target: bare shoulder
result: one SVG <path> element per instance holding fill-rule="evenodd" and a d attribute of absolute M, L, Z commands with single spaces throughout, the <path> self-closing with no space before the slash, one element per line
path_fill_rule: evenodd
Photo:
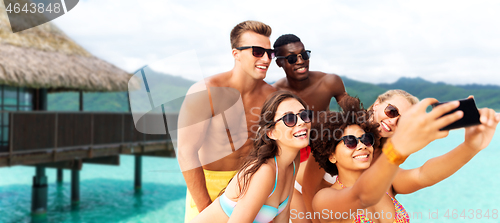
<path fill-rule="evenodd" d="M 211 87 L 225 87 L 223 79 L 229 75 L 229 71 L 211 76 L 199 81 L 194 84 L 189 88 L 183 103 L 182 109 L 186 112 L 186 109 L 195 111 L 201 108 L 210 108 L 210 105 L 207 99 L 210 95 L 210 92 L 206 91 Z M 209 114 L 211 114 L 211 110 L 209 110 Z M 203 111 L 207 109 L 201 109 Z"/>
<path fill-rule="evenodd" d="M 228 85 L 228 80 L 230 79 L 231 75 L 231 71 L 227 71 L 227 72 L 220 73 L 206 78 L 204 80 L 205 84 L 209 87 L 227 87 Z"/>
<path fill-rule="evenodd" d="M 313 203 L 313 209 L 320 210 L 318 209 L 323 209 L 324 206 L 331 202 L 330 198 L 335 196 L 338 192 L 339 190 L 329 187 L 328 188 L 324 188 L 320 190 L 314 195 L 312 203 Z"/>
<path fill-rule="evenodd" d="M 275 165 L 269 161 L 267 162 L 262 164 L 260 168 L 257 170 L 256 174 L 259 174 L 260 176 L 271 177 L 273 180 L 276 171 L 275 169 Z"/>
<path fill-rule="evenodd" d="M 331 74 L 318 71 L 310 72 L 314 74 L 319 81 L 330 86 L 334 86 L 339 84 L 339 83 L 343 85 L 343 81 L 342 81 L 341 77 L 336 74 Z"/>
<path fill-rule="evenodd" d="M 274 92 L 278 90 L 273 86 L 263 81 L 262 85 L 261 86 L 262 93 L 267 97 L 268 95 L 273 93 Z"/>
<path fill-rule="evenodd" d="M 315 198 L 321 199 L 321 198 L 325 196 L 323 195 L 331 194 L 335 194 L 339 192 L 340 190 L 332 188 L 333 187 L 326 187 L 328 188 L 324 188 L 320 190 L 319 190 L 315 196 Z"/>
<path fill-rule="evenodd" d="M 262 164 L 256 171 L 254 175 L 258 175 L 263 177 L 274 176 L 275 172 L 275 165 L 270 160 L 272 159 L 268 159 L 268 161 Z M 242 175 L 239 173 L 242 173 L 249 170 L 250 169 L 255 166 L 255 164 L 251 164 L 244 169 L 240 169 L 238 175 Z"/>
<path fill-rule="evenodd" d="M 282 78 L 275 82 L 272 86 L 276 88 L 278 90 L 284 89 L 285 88 L 286 90 L 286 77 Z"/>
<path fill-rule="evenodd" d="M 189 88 L 188 93 L 192 93 L 197 92 L 204 90 L 205 90 L 209 87 L 223 87 L 225 78 L 227 78 L 229 72 L 226 72 L 222 73 L 207 77 L 202 80 L 195 83 Z"/>
<path fill-rule="evenodd" d="M 274 185 L 275 181 L 275 176 L 276 172 L 274 164 L 270 161 L 268 160 L 267 162 L 262 164 L 256 171 L 252 176 L 250 179 L 250 185 L 259 185 L 259 190 L 261 190 L 264 192 L 268 192 L 270 193 Z M 243 181 L 243 175 L 240 173 L 247 171 L 253 167 L 253 165 L 249 165 L 246 169 L 239 170 L 241 171 L 238 174 L 238 178 L 242 183 Z"/>
<path fill-rule="evenodd" d="M 328 92 L 331 96 L 335 96 L 338 102 L 346 93 L 345 91 L 345 87 L 341 78 L 341 77 L 335 74 L 329 74 L 322 72 L 316 71 L 314 76 L 318 79 L 315 80 L 320 83 L 317 89 L 324 92 Z"/>

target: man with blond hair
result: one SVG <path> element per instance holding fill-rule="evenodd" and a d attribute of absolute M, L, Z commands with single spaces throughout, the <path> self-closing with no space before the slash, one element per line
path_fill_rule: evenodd
<path fill-rule="evenodd" d="M 230 35 L 232 53 L 235 63 L 232 70 L 215 75 L 195 84 L 190 88 L 179 113 L 178 146 L 178 159 L 187 186 L 185 222 L 189 222 L 212 202 L 235 174 L 253 146 L 252 138 L 257 130 L 254 126 L 258 121 L 261 108 L 268 95 L 275 91 L 275 88 L 263 81 L 274 55 L 269 39 L 272 30 L 268 25 L 257 21 L 245 21 L 235 26 Z"/>

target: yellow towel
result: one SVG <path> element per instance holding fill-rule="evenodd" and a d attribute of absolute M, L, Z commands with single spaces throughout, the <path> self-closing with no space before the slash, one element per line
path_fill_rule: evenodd
<path fill-rule="evenodd" d="M 226 187 L 229 181 L 238 171 L 216 171 L 204 170 L 206 185 L 209 195 L 212 201 L 216 199 L 222 189 Z M 185 223 L 187 223 L 199 214 L 198 210 L 194 201 L 191 196 L 189 190 L 187 190 L 186 197 L 186 202 Z"/>

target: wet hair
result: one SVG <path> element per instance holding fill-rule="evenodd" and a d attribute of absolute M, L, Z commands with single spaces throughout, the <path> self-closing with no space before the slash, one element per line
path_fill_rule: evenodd
<path fill-rule="evenodd" d="M 273 47 L 275 50 L 280 47 L 286 45 L 290 43 L 301 42 L 300 38 L 293 34 L 283 34 L 285 35 L 281 35 L 275 42 L 273 46 Z"/>
<path fill-rule="evenodd" d="M 273 130 L 274 126 L 273 124 L 278 106 L 284 101 L 291 98 L 296 100 L 304 106 L 304 108 L 307 108 L 307 104 L 301 99 L 299 97 L 288 91 L 277 91 L 269 96 L 262 108 L 259 123 L 259 129 L 257 130 L 254 142 L 254 147 L 248 155 L 246 160 L 243 164 L 237 176 L 238 182 L 238 187 L 240 192 L 239 196 L 243 195 L 248 188 L 249 183 L 252 176 L 262 165 L 279 154 L 280 150 L 275 140 L 272 139 L 267 136 L 267 132 Z M 242 188 L 240 182 L 243 181 Z"/>
<path fill-rule="evenodd" d="M 411 105 L 414 105 L 418 103 L 419 101 L 419 99 L 411 94 L 403 90 L 397 89 L 392 89 L 394 90 L 389 90 L 378 96 L 377 101 L 380 103 L 382 103 L 390 99 L 395 96 L 401 96 L 405 98 Z M 368 109 L 368 111 L 373 111 L 373 103 Z"/>
<path fill-rule="evenodd" d="M 310 133 L 312 153 L 314 157 L 319 164 L 325 171 L 333 176 L 338 174 L 338 169 L 336 165 L 330 162 L 330 156 L 336 151 L 336 147 L 340 141 L 345 129 L 351 125 L 357 125 L 367 133 L 372 133 L 374 136 L 374 142 L 373 149 L 378 148 L 380 141 L 380 137 L 377 129 L 380 124 L 370 122 L 368 112 L 363 107 L 359 99 L 346 95 L 339 103 L 342 109 L 340 112 L 328 111 L 319 113 L 319 117 L 312 125 Z"/>
<path fill-rule="evenodd" d="M 270 26 L 258 21 L 248 20 L 247 20 L 236 25 L 232 30 L 230 34 L 230 38 L 231 46 L 233 49 L 239 47 L 240 47 L 240 39 L 242 34 L 248 31 L 251 31 L 261 35 L 263 35 L 267 37 L 270 37 L 272 30 Z"/>

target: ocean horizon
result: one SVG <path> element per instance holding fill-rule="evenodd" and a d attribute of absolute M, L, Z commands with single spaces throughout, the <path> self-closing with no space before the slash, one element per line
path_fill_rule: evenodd
<path fill-rule="evenodd" d="M 62 184 L 56 184 L 56 169 L 47 168 L 46 173 L 48 180 L 48 210 L 45 218 L 32 218 L 30 212 L 32 179 L 35 174 L 35 168 L 28 166 L 0 167 L 0 223 L 33 222 L 183 222 L 186 186 L 177 162 L 175 158 L 143 157 L 143 183 L 140 192 L 134 191 L 134 156 L 120 155 L 120 166 L 85 164 L 80 173 L 80 201 L 78 205 L 71 205 L 70 170 L 64 170 L 64 180 Z M 433 186 L 408 195 L 397 195 L 396 197 L 409 213 L 411 222 L 500 222 L 498 215 L 500 195 L 500 181 L 497 177 L 500 169 L 495 158 L 500 156 L 500 133 L 497 132 L 489 146 L 451 177 Z M 401 167 L 406 169 L 420 166 L 429 159 L 446 153 L 463 142 L 464 129 L 451 131 L 447 138 L 434 141 L 424 149 L 410 156 Z"/>

